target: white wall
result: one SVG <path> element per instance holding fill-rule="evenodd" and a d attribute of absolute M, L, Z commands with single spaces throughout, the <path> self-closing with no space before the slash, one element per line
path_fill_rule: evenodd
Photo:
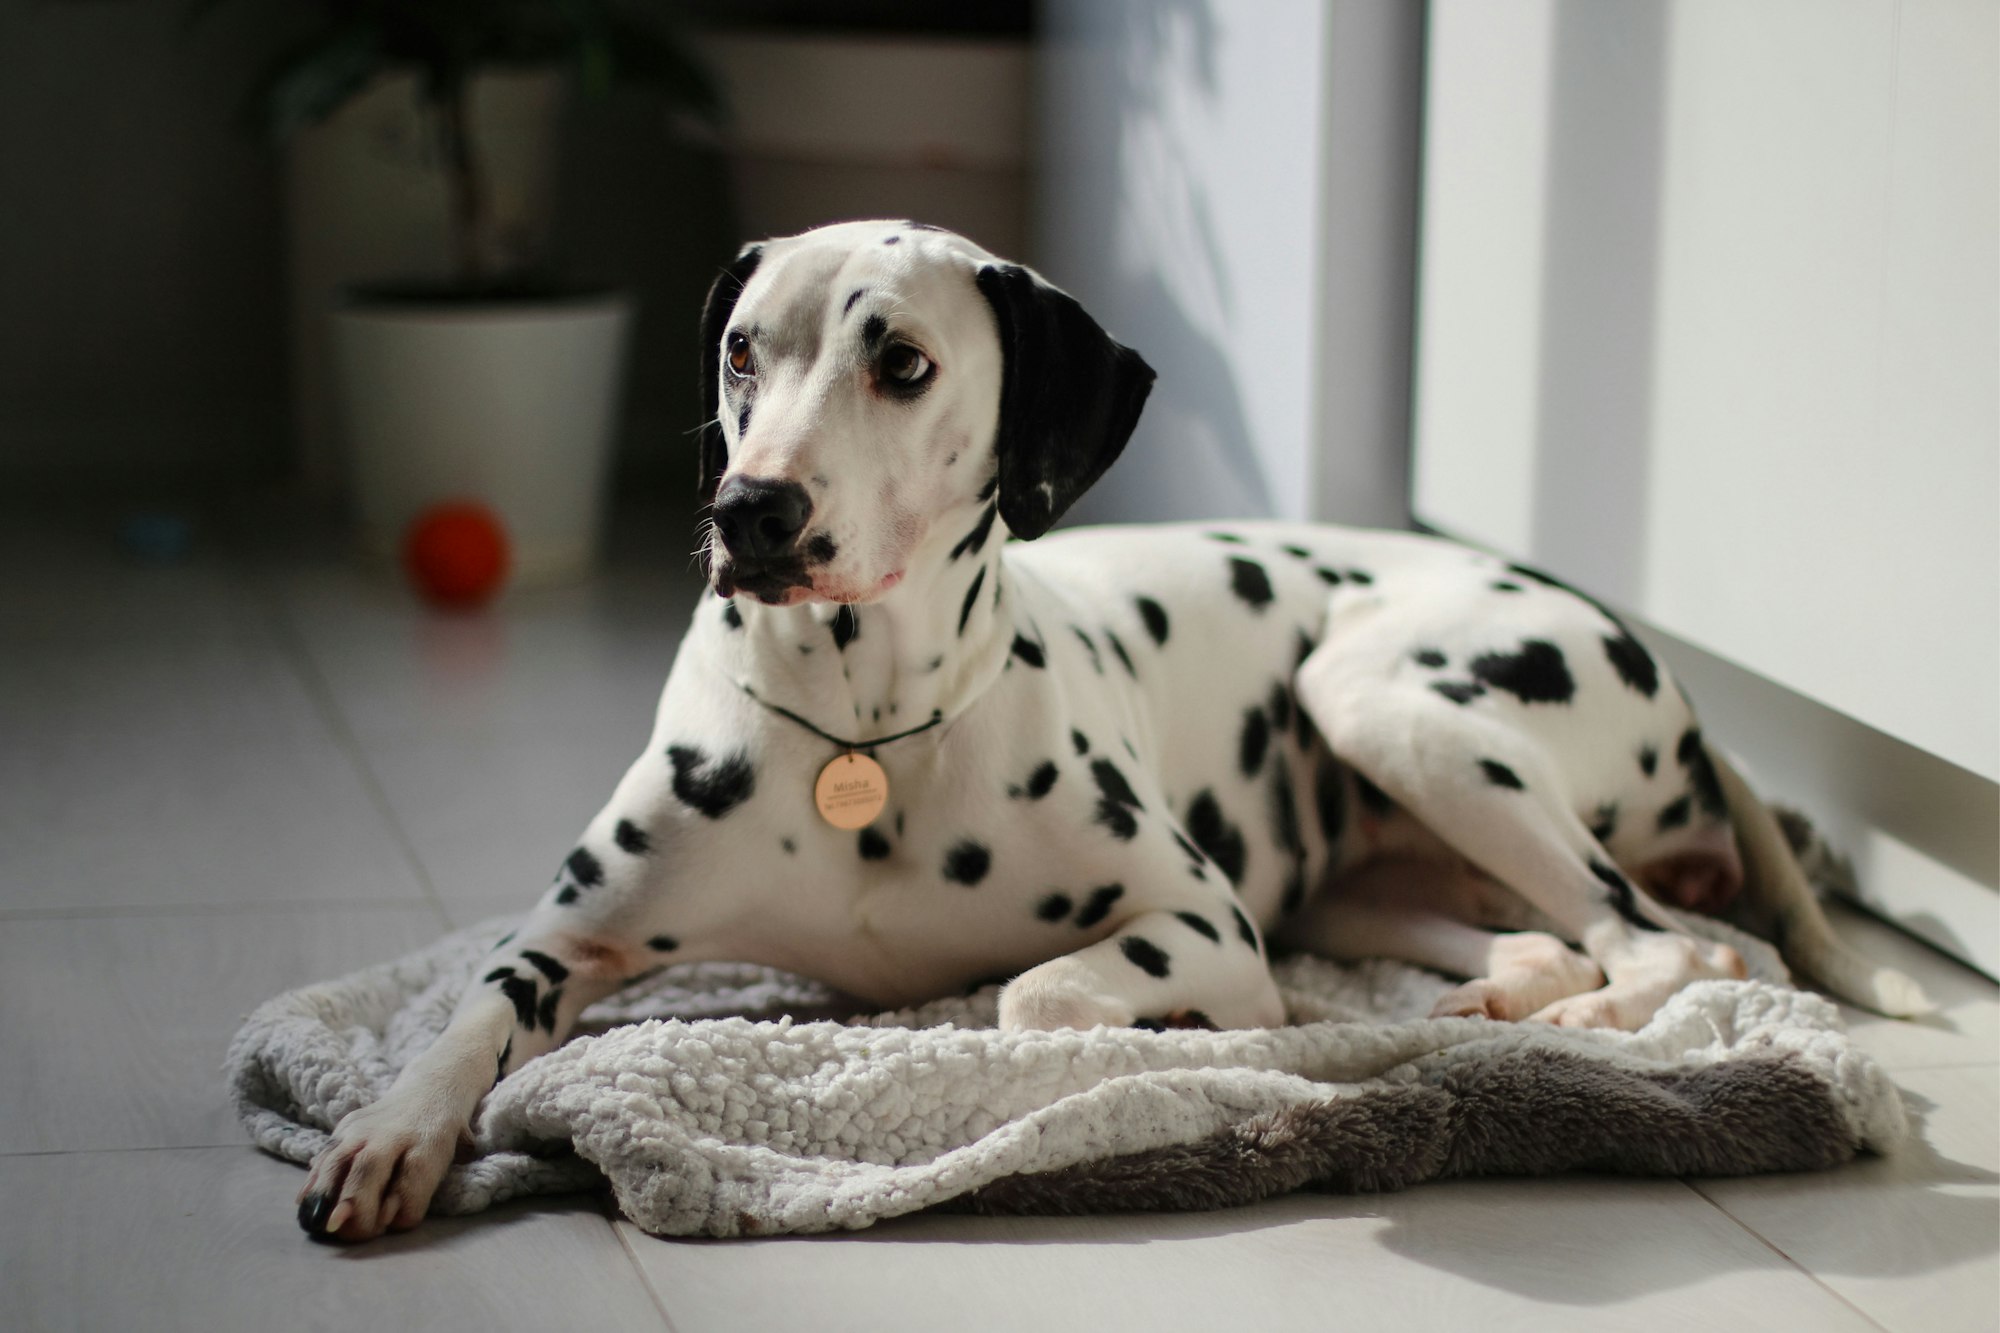
<path fill-rule="evenodd" d="M 1404 520 L 1409 273 L 1420 8 L 1403 0 L 1322 4 L 1306 0 L 1047 0 L 1038 91 L 1039 180 L 1035 263 L 1159 369 L 1160 380 L 1126 456 L 1076 511 L 1086 521 L 1264 514 L 1395 524 Z"/>
<path fill-rule="evenodd" d="M 1973 939 L 1987 967 L 2000 960 L 1991 847 L 2000 760 L 2000 30 L 1992 0 L 1677 0 L 1612 6 L 1580 0 L 1436 0 L 1430 27 L 1414 499 L 1421 520 L 1547 567 L 1737 672 L 1713 671 L 1716 712 L 1795 714 L 1780 700 L 1738 708 L 1770 682 L 1943 762 L 1924 767 L 1870 762 L 1806 712 L 1792 731 L 1762 728 L 1750 758 L 1835 802 L 1834 818 L 1867 821 L 1892 807 L 1918 812 L 1895 837 L 1914 849 L 1882 892 L 1927 897 L 1954 884 L 1966 909 L 1945 933 Z M 1938 855 L 1965 832 L 1945 824 L 1983 806 L 1980 855 Z M 1827 781 L 1801 757 L 1864 768 Z"/>

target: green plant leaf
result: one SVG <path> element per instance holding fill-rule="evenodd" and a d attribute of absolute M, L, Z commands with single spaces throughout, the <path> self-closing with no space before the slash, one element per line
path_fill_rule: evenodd
<path fill-rule="evenodd" d="M 273 139 L 281 141 L 322 120 L 355 95 L 391 62 L 378 29 L 367 20 L 344 23 L 283 54 L 256 83 L 246 103 L 246 119 Z"/>

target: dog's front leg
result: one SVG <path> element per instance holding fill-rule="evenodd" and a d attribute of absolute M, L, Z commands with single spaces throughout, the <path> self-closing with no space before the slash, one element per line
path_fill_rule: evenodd
<path fill-rule="evenodd" d="M 1004 987 L 999 999 L 999 1026 L 1011 1030 L 1146 1025 L 1197 1026 L 1229 1029 L 1280 1025 L 1284 1020 L 1283 1006 L 1248 918 L 1226 908 L 1221 911 L 1146 911 L 1129 918 L 1111 935 L 1087 947 L 1029 969 Z"/>
<path fill-rule="evenodd" d="M 326 1148 L 315 1159 L 298 1199 L 300 1224 L 310 1235 L 357 1241 L 417 1225 L 461 1144 L 467 1140 L 472 1116 L 485 1093 L 511 1069 L 563 1042 L 582 1009 L 620 987 L 647 964 L 631 944 L 583 930 L 575 910 L 545 907 L 487 956 L 440 1037 L 404 1069 L 384 1097 L 343 1117 Z"/>

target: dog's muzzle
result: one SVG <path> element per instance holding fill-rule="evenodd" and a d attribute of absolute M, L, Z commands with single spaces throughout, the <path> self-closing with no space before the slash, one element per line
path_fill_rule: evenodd
<path fill-rule="evenodd" d="M 782 595 L 787 588 L 809 584 L 798 542 L 814 509 L 811 498 L 802 484 L 740 475 L 727 478 L 718 490 L 712 509 L 713 522 L 728 557 L 717 570 L 717 589 L 727 596 L 739 589 L 768 602 Z"/>

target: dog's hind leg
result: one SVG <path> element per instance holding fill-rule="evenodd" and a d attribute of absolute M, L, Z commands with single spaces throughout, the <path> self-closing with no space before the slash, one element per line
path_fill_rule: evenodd
<path fill-rule="evenodd" d="M 1398 682 L 1383 671 L 1365 643 L 1335 641 L 1316 649 L 1297 672 L 1297 695 L 1337 756 L 1363 774 L 1462 856 L 1539 908 L 1601 968 L 1609 980 L 1603 989 L 1558 1000 L 1531 1016 L 1566 1025 L 1637 1028 L 1676 990 L 1697 979 L 1742 977 L 1745 966 L 1733 950 L 1682 934 L 1670 916 L 1620 870 L 1572 809 L 1562 773 L 1537 740 L 1480 707 L 1457 704 L 1419 685 Z"/>
<path fill-rule="evenodd" d="M 1568 997 L 1596 989 L 1605 982 L 1600 968 L 1554 936 L 1532 930 L 1495 933 L 1438 909 L 1437 902 L 1461 901 L 1475 895 L 1464 891 L 1477 874 L 1461 862 L 1391 856 L 1371 861 L 1345 874 L 1284 923 L 1273 943 L 1345 962 L 1383 956 L 1467 979 L 1440 999 L 1432 1010 L 1433 1016 L 1477 1016 L 1506 1020 L 1522 1019 Z"/>

